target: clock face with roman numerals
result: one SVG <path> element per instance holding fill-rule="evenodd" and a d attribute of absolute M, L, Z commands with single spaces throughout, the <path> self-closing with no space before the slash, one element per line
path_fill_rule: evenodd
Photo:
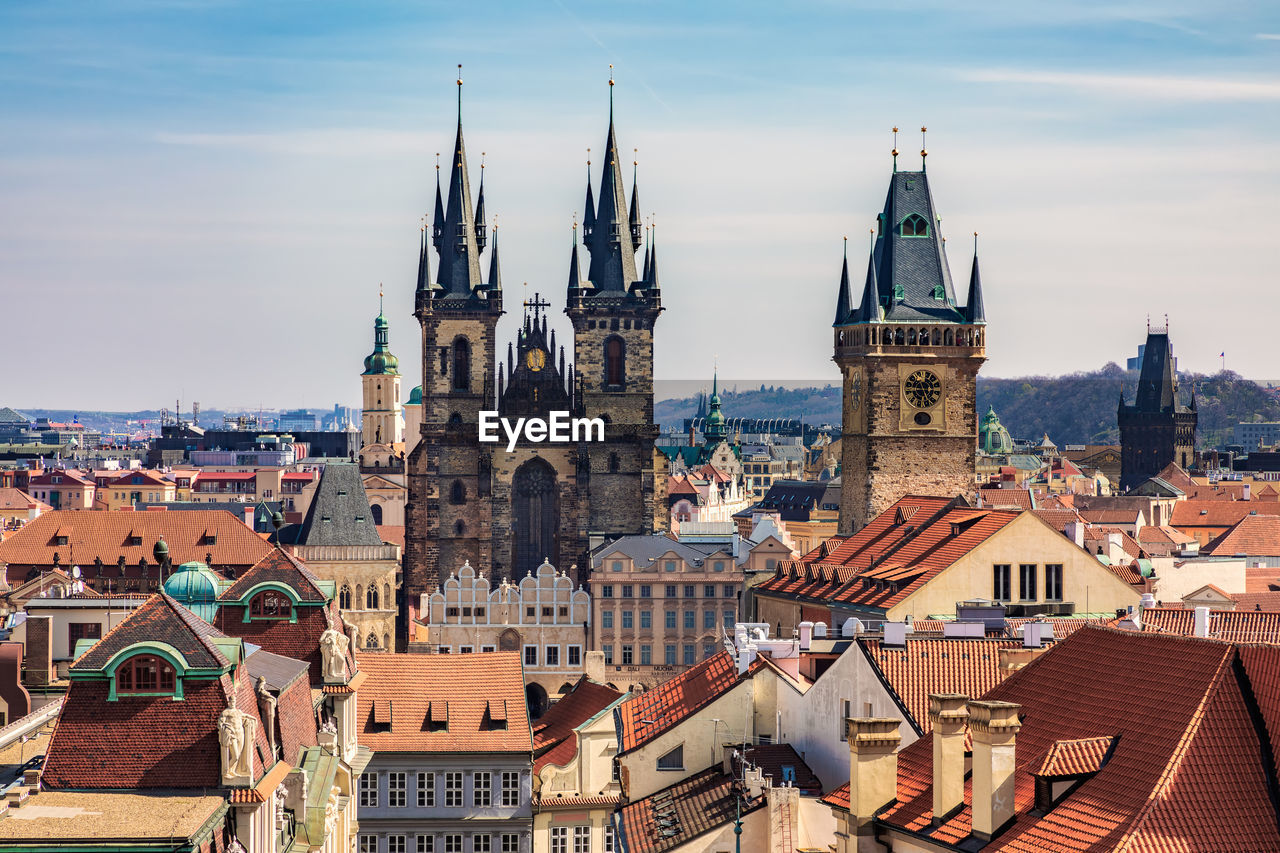
<path fill-rule="evenodd" d="M 918 409 L 928 409 L 934 407 L 941 398 L 942 386 L 940 378 L 932 371 L 921 369 L 913 372 L 906 379 L 904 383 L 904 394 L 908 403 Z"/>

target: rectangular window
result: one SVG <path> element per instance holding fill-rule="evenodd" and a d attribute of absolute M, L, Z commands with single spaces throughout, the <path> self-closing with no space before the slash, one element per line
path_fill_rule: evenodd
<path fill-rule="evenodd" d="M 445 773 L 445 807 L 463 807 L 463 773 L 459 771 L 450 771 Z"/>
<path fill-rule="evenodd" d="M 613 585 L 609 584 L 601 585 L 601 598 L 613 598 Z"/>
<path fill-rule="evenodd" d="M 633 665 L 633 646 L 630 644 L 624 644 L 622 647 L 622 665 Z"/>
<path fill-rule="evenodd" d="M 388 806 L 400 808 L 407 806 L 407 774 L 403 772 L 389 772 L 388 777 Z"/>
<path fill-rule="evenodd" d="M 591 826 L 579 826 L 573 827 L 573 853 L 589 853 L 590 843 L 590 836 Z"/>
<path fill-rule="evenodd" d="M 640 585 L 640 598 L 652 598 L 652 589 L 651 585 Z"/>
<path fill-rule="evenodd" d="M 1034 564 L 1020 564 L 1019 579 L 1019 586 L 1020 600 L 1025 601 L 1033 601 L 1037 600 L 1037 591 L 1036 574 L 1037 566 Z"/>
<path fill-rule="evenodd" d="M 694 598 L 696 595 L 696 590 L 694 585 L 685 585 L 683 588 L 683 593 L 685 598 Z"/>
<path fill-rule="evenodd" d="M 526 645 L 524 648 L 524 664 L 527 666 L 538 666 L 538 647 L 533 645 Z"/>
<path fill-rule="evenodd" d="M 665 623 L 665 628 L 670 629 L 675 629 L 677 625 L 677 615 L 675 610 L 666 610 L 664 615 Z"/>
<path fill-rule="evenodd" d="M 852 710 L 850 700 L 842 700 L 842 713 L 838 721 L 839 735 L 841 741 L 847 741 L 847 731 L 846 720 L 851 717 Z"/>
<path fill-rule="evenodd" d="M 692 644 L 684 644 L 682 651 L 684 665 L 689 666 L 693 665 L 696 661 L 696 655 L 695 646 Z"/>
<path fill-rule="evenodd" d="M 624 565 L 622 561 L 616 561 L 612 563 L 611 569 L 615 572 L 619 572 L 623 571 Z"/>
<path fill-rule="evenodd" d="M 665 665 L 672 666 L 676 665 L 677 661 L 677 648 L 675 644 L 666 644 L 664 651 L 664 661 Z"/>
<path fill-rule="evenodd" d="M 577 667 L 581 666 L 582 660 L 581 654 L 582 650 L 580 645 L 571 645 L 567 647 L 567 662 L 569 667 Z"/>
<path fill-rule="evenodd" d="M 434 836 L 421 834 L 416 836 L 416 853 L 434 853 Z"/>
<path fill-rule="evenodd" d="M 501 782 L 502 787 L 501 794 L 501 805 L 505 807 L 514 807 L 520 805 L 520 773 L 516 771 L 503 771 Z"/>
<path fill-rule="evenodd" d="M 716 595 L 716 589 L 715 585 L 709 584 L 704 586 L 704 598 L 714 598 Z"/>
<path fill-rule="evenodd" d="M 418 772 L 417 776 L 416 803 L 418 807 L 435 807 L 435 772 Z"/>
<path fill-rule="evenodd" d="M 714 610 L 705 610 L 703 613 L 703 626 L 704 630 L 714 629 L 716 625 L 716 614 Z"/>
<path fill-rule="evenodd" d="M 652 646 L 649 644 L 641 644 L 640 651 L 640 664 L 647 666 L 652 664 Z"/>
<path fill-rule="evenodd" d="M 992 598 L 997 601 L 1009 601 L 1011 597 L 1011 568 L 1009 564 L 995 564 L 993 568 L 993 589 Z"/>
<path fill-rule="evenodd" d="M 459 647 L 459 652 L 462 654 L 469 654 L 474 652 L 474 647 L 469 645 L 463 645 Z"/>
<path fill-rule="evenodd" d="M 73 622 L 68 625 L 69 651 L 74 655 L 76 643 L 82 639 L 100 640 L 102 636 L 102 625 L 97 622 Z"/>
<path fill-rule="evenodd" d="M 730 629 L 734 628 L 736 619 L 736 611 L 732 610 L 725 610 L 723 613 L 723 625 L 726 629 Z"/>
<path fill-rule="evenodd" d="M 670 584 L 665 586 L 665 598 L 675 598 L 677 595 L 677 585 Z"/>
<path fill-rule="evenodd" d="M 606 825 L 604 828 L 604 853 L 614 853 L 615 849 L 614 834 L 614 828 L 610 825 Z"/>
<path fill-rule="evenodd" d="M 1049 601 L 1063 601 L 1063 564 L 1045 564 L 1045 599 Z"/>
<path fill-rule="evenodd" d="M 489 807 L 492 802 L 492 786 L 491 773 L 486 771 L 476 772 L 473 776 L 473 805 L 476 807 Z"/>
<path fill-rule="evenodd" d="M 359 853 L 378 853 L 377 846 L 378 837 L 374 835 L 362 834 L 358 838 L 359 844 L 358 849 Z"/>
<path fill-rule="evenodd" d="M 634 626 L 634 612 L 630 610 L 625 610 L 621 612 L 621 625 L 623 629 L 632 629 Z"/>
<path fill-rule="evenodd" d="M 519 835 L 515 833 L 503 833 L 501 837 L 501 853 L 519 853 Z"/>
<path fill-rule="evenodd" d="M 488 834 L 477 834 L 472 836 L 473 843 L 472 845 L 473 853 L 491 853 L 492 847 L 492 836 Z"/>
<path fill-rule="evenodd" d="M 652 611 L 642 610 L 640 613 L 640 629 L 652 629 Z"/>
<path fill-rule="evenodd" d="M 482 653 L 488 653 L 496 651 L 496 646 L 492 645 L 482 645 L 481 650 Z"/>
<path fill-rule="evenodd" d="M 549 667 L 555 667 L 560 665 L 560 647 L 556 645 L 550 645 L 545 648 L 545 665 Z"/>
<path fill-rule="evenodd" d="M 614 661 L 614 648 L 612 644 L 602 644 L 602 650 L 605 660 L 606 665 L 613 665 Z"/>
<path fill-rule="evenodd" d="M 378 793 L 378 774 L 371 772 L 365 772 L 361 774 L 360 783 L 360 794 L 359 805 L 362 807 L 377 807 L 379 798 Z"/>
<path fill-rule="evenodd" d="M 553 826 L 550 830 L 551 848 L 551 853 L 568 853 L 568 827 L 560 826 Z"/>
<path fill-rule="evenodd" d="M 684 610 L 683 624 L 685 629 L 690 630 L 694 630 L 696 627 L 696 618 L 695 611 L 691 610 Z"/>
<path fill-rule="evenodd" d="M 602 628 L 611 629 L 614 627 L 614 613 L 610 610 L 604 610 L 602 613 Z"/>
<path fill-rule="evenodd" d="M 460 834 L 448 834 L 444 836 L 444 853 L 463 853 L 463 836 Z"/>
<path fill-rule="evenodd" d="M 725 571 L 725 564 L 723 560 L 714 561 L 713 567 L 713 571 L 717 572 L 721 572 Z"/>
<path fill-rule="evenodd" d="M 664 572 L 676 572 L 676 565 L 675 561 L 671 560 L 664 561 Z"/>
<path fill-rule="evenodd" d="M 624 584 L 621 590 L 621 594 L 622 598 L 633 598 L 633 586 L 629 584 Z"/>
<path fill-rule="evenodd" d="M 735 586 L 731 584 L 726 584 L 723 588 L 723 594 L 725 598 L 735 598 L 737 594 Z"/>
<path fill-rule="evenodd" d="M 710 657 L 715 654 L 716 646 L 714 643 L 703 643 L 703 658 L 705 659 Z"/>
<path fill-rule="evenodd" d="M 403 835 L 388 835 L 388 853 L 407 853 L 407 837 Z"/>

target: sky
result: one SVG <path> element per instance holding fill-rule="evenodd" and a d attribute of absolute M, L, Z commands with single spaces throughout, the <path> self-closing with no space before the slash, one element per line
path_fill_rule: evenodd
<path fill-rule="evenodd" d="M 435 152 L 450 152 L 457 112 L 456 64 L 463 64 L 463 118 L 474 187 L 484 151 L 487 208 L 498 219 L 507 307 L 498 340 L 515 335 L 521 298 L 539 291 L 562 309 L 573 215 L 581 218 L 589 147 L 597 186 L 613 63 L 618 144 L 637 160 L 642 211 L 656 223 L 665 311 L 657 323 L 655 375 L 664 380 L 720 376 L 728 382 L 836 382 L 830 330 L 845 236 L 857 284 L 891 169 L 892 126 L 900 126 L 901 168 L 918 168 L 921 126 L 928 126 L 928 172 L 958 289 L 963 293 L 977 230 L 989 327 L 987 375 L 1066 374 L 1133 357 L 1151 319 L 1169 323 L 1181 369 L 1208 373 L 1226 367 L 1253 378 L 1280 378 L 1274 363 L 1279 243 L 1280 6 L 1263 2 L 866 2 L 375 2 L 172 0 L 0 3 L 0 312 L 10 361 L 0 382 L 0 406 L 129 410 L 200 401 L 205 408 L 359 405 L 361 360 L 370 351 L 380 285 L 407 388 L 420 381 L 420 334 L 411 313 L 420 220 L 433 203 Z"/>

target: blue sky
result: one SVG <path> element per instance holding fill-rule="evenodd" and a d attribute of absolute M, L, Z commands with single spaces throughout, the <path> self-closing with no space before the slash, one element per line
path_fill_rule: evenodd
<path fill-rule="evenodd" d="M 887 182 L 891 125 L 902 126 L 903 167 L 915 168 L 921 125 L 929 125 L 929 171 L 955 276 L 963 283 L 978 230 L 990 323 L 988 375 L 1081 371 L 1132 355 L 1151 316 L 1168 314 L 1182 367 L 1211 372 L 1225 348 L 1228 367 L 1257 378 L 1280 378 L 1274 364 L 1280 175 L 1275 143 L 1280 102 L 1280 11 L 1265 3 L 910 3 L 431 3 L 221 2 L 202 0 L 60 3 L 11 1 L 0 5 L 0 266 L 7 344 L 25 368 L 6 371 L 0 405 L 123 408 L 167 405 L 177 396 L 209 406 L 311 406 L 358 402 L 360 361 L 370 348 L 379 282 L 384 282 L 394 348 L 414 385 L 419 335 L 410 314 L 418 223 L 432 201 L 434 154 L 452 145 L 456 63 L 464 63 L 464 119 L 474 182 L 485 151 L 487 206 L 499 219 L 507 304 L 536 289 L 562 305 L 571 217 L 581 213 L 587 147 L 601 150 L 608 115 L 608 64 L 616 65 L 619 144 L 638 151 L 642 208 L 657 221 L 666 307 L 656 335 L 659 379 L 709 375 L 716 356 L 728 380 L 835 380 L 829 330 L 844 234 L 857 270 Z M 514 311 L 499 327 L 504 340 L 515 332 Z"/>

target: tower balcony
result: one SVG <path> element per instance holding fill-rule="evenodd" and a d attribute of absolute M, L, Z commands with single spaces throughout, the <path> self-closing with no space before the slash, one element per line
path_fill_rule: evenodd
<path fill-rule="evenodd" d="M 912 324 L 883 322 L 885 323 L 861 323 L 833 328 L 834 357 L 836 361 L 862 356 L 925 355 L 985 359 L 985 324 Z"/>

